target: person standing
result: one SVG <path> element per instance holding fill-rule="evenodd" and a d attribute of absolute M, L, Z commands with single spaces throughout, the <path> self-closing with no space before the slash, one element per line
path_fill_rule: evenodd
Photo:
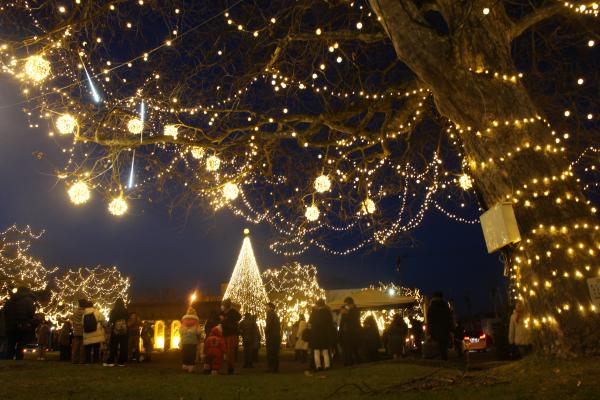
<path fill-rule="evenodd" d="M 68 320 L 63 323 L 63 325 L 60 330 L 58 342 L 59 342 L 59 350 L 60 354 L 59 361 L 71 361 L 71 324 Z"/>
<path fill-rule="evenodd" d="M 253 368 L 254 354 L 256 350 L 260 345 L 260 332 L 256 320 L 256 316 L 246 313 L 243 320 L 240 322 L 239 329 L 242 341 L 244 352 L 244 368 Z"/>
<path fill-rule="evenodd" d="M 330 369 L 331 364 L 330 351 L 333 341 L 331 335 L 334 322 L 330 309 L 326 305 L 324 299 L 318 299 L 309 319 L 309 323 L 311 331 L 310 340 L 310 346 L 313 351 L 314 362 L 316 370 Z"/>
<path fill-rule="evenodd" d="M 128 353 L 128 333 L 127 322 L 129 315 L 124 303 L 123 299 L 119 298 L 115 302 L 114 306 L 109 315 L 110 343 L 109 356 L 105 366 L 114 366 L 115 360 L 119 366 L 124 366 L 127 361 Z"/>
<path fill-rule="evenodd" d="M 218 375 L 220 370 L 223 356 L 226 351 L 226 344 L 222 334 L 222 330 L 220 325 L 215 325 L 205 340 L 203 349 L 204 355 L 204 373 L 207 374 Z"/>
<path fill-rule="evenodd" d="M 50 326 L 44 317 L 41 317 L 39 325 L 37 327 L 35 332 L 37 340 L 38 356 L 37 360 L 45 360 L 46 351 L 49 348 L 51 331 Z"/>
<path fill-rule="evenodd" d="M 268 368 L 268 372 L 278 373 L 279 369 L 279 354 L 281 343 L 281 327 L 280 320 L 276 312 L 275 305 L 271 302 L 266 304 L 266 324 L 265 331 L 266 347 Z"/>
<path fill-rule="evenodd" d="M 364 325 L 362 329 L 363 335 L 362 341 L 365 360 L 368 362 L 373 362 L 378 361 L 379 357 L 379 349 L 381 346 L 381 338 L 379 332 L 378 327 L 373 315 L 370 315 L 364 319 Z"/>
<path fill-rule="evenodd" d="M 417 354 L 422 355 L 423 329 L 423 325 L 421 321 L 416 316 L 412 316 L 410 324 L 411 324 L 411 328 L 410 332 L 412 333 L 415 347 Z"/>
<path fill-rule="evenodd" d="M 74 310 L 71 319 L 71 323 L 73 331 L 72 350 L 71 360 L 75 364 L 79 364 L 84 362 L 85 358 L 83 339 L 84 334 L 83 327 L 83 319 L 87 302 L 87 300 L 83 299 L 78 299 L 77 306 Z"/>
<path fill-rule="evenodd" d="M 405 343 L 406 345 L 406 339 L 408 335 L 408 326 L 400 314 L 395 314 L 391 323 L 387 331 L 388 345 L 388 351 L 390 355 L 392 355 L 393 359 L 397 359 L 406 354 Z"/>
<path fill-rule="evenodd" d="M 359 359 L 358 353 L 359 352 L 361 332 L 360 315 L 358 308 L 356 306 L 352 297 L 347 297 L 344 301 L 344 305 L 341 310 L 341 316 L 339 332 L 340 343 L 342 347 L 345 367 L 358 363 Z"/>
<path fill-rule="evenodd" d="M 20 287 L 11 296 L 4 306 L 4 310 L 7 340 L 7 346 L 6 357 L 10 360 L 14 359 L 19 360 L 23 360 L 23 350 L 28 340 L 32 339 L 36 327 L 34 298 L 29 289 L 24 287 Z"/>
<path fill-rule="evenodd" d="M 302 362 L 302 363 L 306 362 L 308 347 L 308 342 L 305 338 L 305 334 L 307 327 L 307 323 L 304 315 L 300 314 L 295 335 L 296 335 L 295 346 L 294 344 L 296 359 Z"/>
<path fill-rule="evenodd" d="M 239 323 L 241 316 L 239 312 L 234 308 L 230 299 L 225 299 L 222 304 L 221 322 L 222 330 L 222 334 L 224 338 L 226 346 L 226 354 L 228 370 L 228 374 L 232 374 L 234 373 L 239 337 Z"/>
<path fill-rule="evenodd" d="M 523 305 L 520 301 L 515 306 L 515 308 L 510 318 L 509 329 L 509 344 L 517 347 L 520 356 L 524 356 L 529 352 L 531 345 L 530 331 L 525 325 L 525 319 Z"/>
<path fill-rule="evenodd" d="M 83 322 L 83 342 L 85 357 L 83 362 L 88 363 L 96 363 L 100 362 L 100 346 L 105 340 L 105 334 L 103 325 L 104 317 L 100 311 L 96 308 L 93 305 L 90 301 L 86 301 L 82 320 Z"/>
<path fill-rule="evenodd" d="M 182 370 L 192 373 L 194 369 L 197 355 L 198 344 L 201 340 L 202 331 L 200 326 L 199 319 L 194 308 L 193 307 L 189 307 L 186 313 L 182 318 L 179 332 L 181 340 L 180 342 L 182 347 Z"/>
<path fill-rule="evenodd" d="M 127 323 L 128 333 L 128 349 L 129 353 L 128 357 L 129 361 L 139 362 L 140 356 L 140 331 L 142 323 L 136 312 L 132 312 L 129 316 Z"/>
<path fill-rule="evenodd" d="M 144 349 L 144 362 L 150 362 L 152 353 L 153 346 L 154 332 L 152 325 L 149 321 L 145 321 L 143 325 L 141 333 L 142 344 Z"/>
<path fill-rule="evenodd" d="M 432 297 L 427 313 L 427 317 L 428 331 L 432 339 L 437 342 L 439 349 L 439 353 L 442 360 L 447 360 L 448 346 L 449 346 L 452 318 L 448 304 L 444 301 L 442 292 L 435 292 Z"/>

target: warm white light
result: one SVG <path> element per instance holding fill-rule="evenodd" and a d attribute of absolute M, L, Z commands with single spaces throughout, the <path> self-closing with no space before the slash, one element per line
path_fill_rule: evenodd
<path fill-rule="evenodd" d="M 173 137 L 176 141 L 178 134 L 178 127 L 175 125 L 166 125 L 164 128 L 164 135 L 167 136 Z"/>
<path fill-rule="evenodd" d="M 134 134 L 138 134 L 142 133 L 143 129 L 143 123 L 140 119 L 134 118 L 130 120 L 129 119 L 127 126 L 128 129 L 130 133 Z"/>
<path fill-rule="evenodd" d="M 219 169 L 221 161 L 220 158 L 215 155 L 214 155 L 207 158 L 206 163 L 206 170 L 212 172 L 216 171 Z"/>
<path fill-rule="evenodd" d="M 320 28 L 317 28 L 315 32 L 317 36 L 318 35 L 321 35 L 322 31 Z"/>
<path fill-rule="evenodd" d="M 43 57 L 39 55 L 33 55 L 28 58 L 25 64 L 24 69 L 25 75 L 35 82 L 40 82 L 49 76 L 51 71 L 51 67 L 50 62 Z"/>
<path fill-rule="evenodd" d="M 250 231 L 248 228 L 245 228 L 243 231 L 243 232 L 245 236 L 249 235 Z"/>
<path fill-rule="evenodd" d="M 234 200 L 238 197 L 239 193 L 239 189 L 237 185 L 235 183 L 229 182 L 224 185 L 223 189 L 223 193 L 224 197 L 228 200 Z"/>
<path fill-rule="evenodd" d="M 112 214 L 116 216 L 120 216 L 126 213 L 128 209 L 128 204 L 122 196 L 115 198 L 109 203 L 108 207 L 108 211 Z"/>
<path fill-rule="evenodd" d="M 483 9 L 483 13 L 484 15 L 488 15 L 490 11 L 490 9 L 486 7 L 486 8 Z"/>
<path fill-rule="evenodd" d="M 361 30 L 363 26 L 362 22 L 358 22 L 356 25 L 356 28 L 360 30 L 360 28 Z"/>
<path fill-rule="evenodd" d="M 203 148 L 199 146 L 193 146 L 190 151 L 193 158 L 197 159 L 201 159 L 204 155 L 205 151 L 204 148 Z"/>
<path fill-rule="evenodd" d="M 312 205 L 306 208 L 305 213 L 305 217 L 310 221 L 315 221 L 319 218 L 320 214 L 319 210 L 316 206 Z"/>
<path fill-rule="evenodd" d="M 372 214 L 376 211 L 376 204 L 370 198 L 366 198 L 363 203 L 361 209 L 363 213 L 367 213 Z"/>
<path fill-rule="evenodd" d="M 77 121 L 72 115 L 68 114 L 63 114 L 57 119 L 55 123 L 56 127 L 60 134 L 65 135 L 73 133 L 77 125 Z"/>
<path fill-rule="evenodd" d="M 578 85 L 583 85 L 584 81 L 584 80 L 583 78 L 579 78 L 577 81 Z"/>
<path fill-rule="evenodd" d="M 595 45 L 595 41 L 593 40 L 589 40 L 588 43 L 588 47 L 593 47 Z"/>
<path fill-rule="evenodd" d="M 70 199 L 73 204 L 78 205 L 85 203 L 90 199 L 90 192 L 87 184 L 83 181 L 79 181 L 74 184 L 68 189 L 68 194 Z"/>
<path fill-rule="evenodd" d="M 327 192 L 331 187 L 331 182 L 328 176 L 324 175 L 320 175 L 322 176 L 317 177 L 314 182 L 314 187 L 317 192 L 322 193 Z"/>
<path fill-rule="evenodd" d="M 468 190 L 472 188 L 473 184 L 472 180 L 470 176 L 466 174 L 462 174 L 459 179 L 459 181 L 460 187 L 464 190 Z"/>

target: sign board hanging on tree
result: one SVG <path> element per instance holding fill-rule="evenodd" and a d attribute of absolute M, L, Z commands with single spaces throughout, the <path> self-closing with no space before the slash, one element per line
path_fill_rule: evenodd
<path fill-rule="evenodd" d="M 504 202 L 495 205 L 480 216 L 480 220 L 488 252 L 491 253 L 509 244 L 519 242 L 521 238 L 513 208 L 511 203 Z"/>

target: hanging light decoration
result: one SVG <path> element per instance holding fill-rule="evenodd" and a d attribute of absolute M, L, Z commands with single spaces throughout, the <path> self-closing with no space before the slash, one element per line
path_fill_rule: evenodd
<path fill-rule="evenodd" d="M 319 218 L 320 214 L 319 210 L 315 205 L 311 205 L 306 208 L 305 213 L 305 217 L 310 221 L 315 221 Z"/>
<path fill-rule="evenodd" d="M 223 193 L 224 197 L 228 200 L 234 200 L 238 197 L 239 193 L 239 189 L 237 185 L 233 182 L 229 182 L 224 185 L 223 189 Z"/>
<path fill-rule="evenodd" d="M 128 205 L 124 198 L 121 196 L 115 198 L 109 203 L 108 207 L 108 211 L 113 215 L 117 216 L 121 216 L 126 213 L 128 209 Z"/>
<path fill-rule="evenodd" d="M 46 79 L 49 75 L 51 71 L 51 67 L 50 62 L 40 55 L 33 55 L 28 58 L 25 64 L 24 68 L 24 72 L 26 76 L 30 79 L 35 82 L 40 82 Z"/>
<path fill-rule="evenodd" d="M 138 134 L 142 133 L 143 129 L 143 123 L 140 119 L 134 118 L 130 120 L 129 119 L 127 126 L 128 129 L 130 133 L 134 134 Z"/>
<path fill-rule="evenodd" d="M 56 121 L 55 125 L 60 134 L 65 135 L 73 133 L 77 125 L 77 120 L 71 115 L 67 113 L 60 116 Z"/>
<path fill-rule="evenodd" d="M 193 146 L 190 151 L 193 158 L 196 159 L 200 159 L 204 156 L 205 152 L 204 148 L 203 148 L 199 146 Z"/>
<path fill-rule="evenodd" d="M 473 187 L 473 183 L 472 179 L 469 175 L 465 174 L 462 174 L 459 179 L 459 181 L 460 187 L 464 190 L 468 190 L 472 188 Z"/>
<path fill-rule="evenodd" d="M 221 161 L 220 158 L 215 155 L 209 157 L 206 161 L 206 170 L 210 172 L 213 172 L 218 170 L 220 166 Z"/>
<path fill-rule="evenodd" d="M 176 140 L 178 135 L 178 127 L 175 125 L 169 124 L 171 125 L 166 125 L 164 128 L 164 135 L 172 137 Z"/>
<path fill-rule="evenodd" d="M 366 198 L 363 202 L 362 204 L 361 211 L 364 213 L 373 214 L 376 210 L 377 208 L 375 203 L 370 198 Z"/>
<path fill-rule="evenodd" d="M 317 192 L 322 193 L 329 191 L 331 187 L 331 182 L 328 176 L 324 175 L 320 175 L 322 176 L 317 177 L 314 182 L 314 187 Z"/>
<path fill-rule="evenodd" d="M 68 189 L 68 194 L 70 199 L 73 204 L 78 205 L 86 203 L 90 198 L 90 192 L 87 184 L 83 181 L 79 181 L 74 184 Z"/>

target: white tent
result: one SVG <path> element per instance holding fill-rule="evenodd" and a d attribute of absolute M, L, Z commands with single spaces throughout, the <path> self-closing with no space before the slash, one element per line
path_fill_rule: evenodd
<path fill-rule="evenodd" d="M 413 297 L 396 294 L 394 291 L 383 291 L 379 289 L 342 289 L 340 290 L 330 290 L 326 291 L 326 301 L 328 306 L 333 310 L 340 309 L 346 297 L 352 297 L 357 307 L 362 310 L 373 310 L 394 309 L 405 308 L 414 305 L 417 300 Z"/>

